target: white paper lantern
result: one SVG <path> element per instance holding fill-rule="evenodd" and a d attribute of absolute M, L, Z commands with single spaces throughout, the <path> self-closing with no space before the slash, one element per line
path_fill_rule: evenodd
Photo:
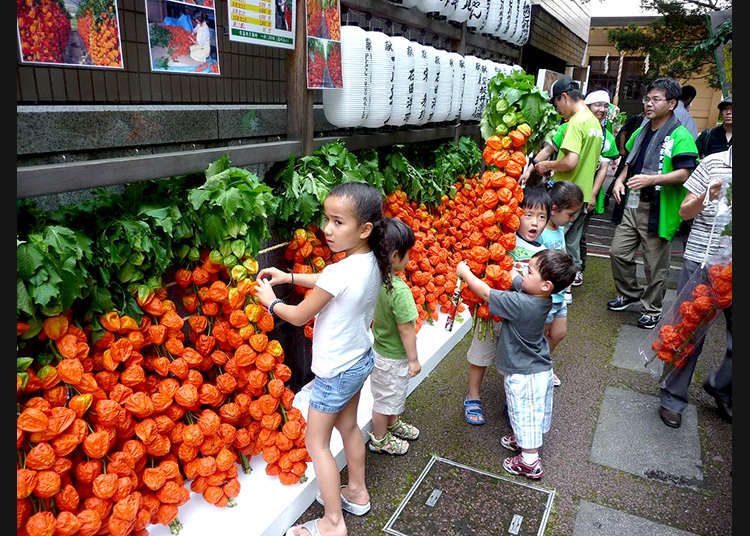
<path fill-rule="evenodd" d="M 492 19 L 492 24 L 488 23 L 487 28 L 488 33 L 496 38 L 500 38 L 500 31 L 502 27 L 504 13 L 508 0 L 491 0 L 491 11 L 490 16 Z"/>
<path fill-rule="evenodd" d="M 435 108 L 431 120 L 434 122 L 442 122 L 447 120 L 450 112 L 453 87 L 453 68 L 450 62 L 450 52 L 443 50 L 438 50 L 438 55 L 440 59 L 440 70 L 439 81 L 437 87 Z"/>
<path fill-rule="evenodd" d="M 400 126 L 406 124 L 411 111 L 414 87 L 414 51 L 411 42 L 402 36 L 390 37 L 394 54 L 393 87 L 393 101 L 390 118 L 386 121 L 386 125 Z"/>
<path fill-rule="evenodd" d="M 458 23 L 463 23 L 468 19 L 470 12 L 470 8 L 472 0 L 456 0 L 456 6 L 455 11 L 447 18 Z"/>
<path fill-rule="evenodd" d="M 360 125 L 366 119 L 369 108 L 369 88 L 371 73 L 371 55 L 368 45 L 369 39 L 366 32 L 361 27 L 345 25 L 341 27 L 341 54 L 343 89 L 323 89 L 323 104 L 325 117 L 332 124 L 339 127 L 352 127 Z"/>
<path fill-rule="evenodd" d="M 521 15 L 521 33 L 516 43 L 517 45 L 522 46 L 526 44 L 529 38 L 530 30 L 532 5 L 531 0 L 522 0 Z"/>
<path fill-rule="evenodd" d="M 447 120 L 452 121 L 459 119 L 461 111 L 465 79 L 465 62 L 464 57 L 456 53 L 449 53 L 450 61 L 453 71 L 453 79 L 450 109 Z"/>
<path fill-rule="evenodd" d="M 520 32 L 520 25 L 519 23 L 521 19 L 520 14 L 520 0 L 511 0 L 511 5 L 510 22 L 507 41 L 511 43 L 516 43 Z"/>
<path fill-rule="evenodd" d="M 457 6 L 459 0 L 441 0 L 442 5 L 439 11 L 439 14 L 449 20 L 451 16 L 455 13 Z"/>
<path fill-rule="evenodd" d="M 437 90 L 441 68 L 438 50 L 431 46 L 426 46 L 427 57 L 428 75 L 426 86 L 426 118 L 425 122 L 430 122 L 434 113 L 437 95 Z"/>
<path fill-rule="evenodd" d="M 474 111 L 471 118 L 475 120 L 480 120 L 483 112 L 488 100 L 488 87 L 490 76 L 490 70 L 488 67 L 488 60 L 483 60 L 479 59 L 480 67 L 480 76 L 478 86 L 478 92 Z"/>
<path fill-rule="evenodd" d="M 511 5 L 514 0 L 502 0 L 500 20 L 494 31 L 493 35 L 499 39 L 507 41 L 509 36 L 511 17 Z"/>
<path fill-rule="evenodd" d="M 464 57 L 465 63 L 465 71 L 464 86 L 460 116 L 460 120 L 472 120 L 477 104 L 477 100 L 479 92 L 479 87 L 481 72 L 481 63 L 479 58 L 470 55 Z"/>
<path fill-rule="evenodd" d="M 417 9 L 425 13 L 439 13 L 440 9 L 442 6 L 442 0 L 421 0 L 416 5 Z"/>
<path fill-rule="evenodd" d="M 414 81 L 413 96 L 410 115 L 406 124 L 416 125 L 423 124 L 426 120 L 427 86 L 428 69 L 427 64 L 427 52 L 424 46 L 415 42 L 411 42 L 414 53 Z"/>
<path fill-rule="evenodd" d="M 402 7 L 407 8 L 415 7 L 420 1 L 421 0 L 402 0 L 401 5 Z"/>
<path fill-rule="evenodd" d="M 369 88 L 369 107 L 366 119 L 360 125 L 370 128 L 377 128 L 383 126 L 390 116 L 392 108 L 393 98 L 394 55 L 390 37 L 381 32 L 366 32 L 370 40 L 371 46 L 371 78 Z"/>
<path fill-rule="evenodd" d="M 492 34 L 496 27 L 500 15 L 500 11 L 502 7 L 502 0 L 488 0 L 487 5 L 487 14 L 482 27 L 478 30 L 483 34 Z"/>
<path fill-rule="evenodd" d="M 485 21 L 487 17 L 487 9 L 489 0 L 472 0 L 470 14 L 467 20 L 467 28 L 476 32 L 479 28 L 483 27 Z"/>

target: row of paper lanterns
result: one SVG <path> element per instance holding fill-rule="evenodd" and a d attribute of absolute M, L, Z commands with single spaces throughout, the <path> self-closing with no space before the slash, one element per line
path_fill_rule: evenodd
<path fill-rule="evenodd" d="M 323 91 L 324 116 L 332 124 L 339 127 L 359 127 L 378 128 L 384 126 L 420 125 L 432 122 L 480 120 L 487 100 L 489 80 L 501 71 L 505 74 L 521 68 L 425 46 L 400 36 L 389 36 L 381 32 L 366 31 L 358 26 L 342 26 L 341 33 L 342 89 Z"/>
<path fill-rule="evenodd" d="M 402 0 L 401 5 L 406 8 L 415 8 L 426 13 L 437 13 L 449 20 L 459 23 L 467 22 L 467 28 L 479 33 L 488 34 L 519 46 L 523 45 L 528 41 L 531 15 L 532 0 Z"/>

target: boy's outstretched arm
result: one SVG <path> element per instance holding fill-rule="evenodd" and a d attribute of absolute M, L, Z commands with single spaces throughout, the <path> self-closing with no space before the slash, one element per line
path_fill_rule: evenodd
<path fill-rule="evenodd" d="M 465 261 L 461 261 L 456 268 L 456 272 L 457 276 L 467 283 L 469 287 L 482 301 L 487 302 L 489 301 L 490 287 L 476 276 L 472 273 Z"/>

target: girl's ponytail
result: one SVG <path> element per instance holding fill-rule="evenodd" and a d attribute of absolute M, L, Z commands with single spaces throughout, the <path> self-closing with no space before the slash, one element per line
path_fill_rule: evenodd
<path fill-rule="evenodd" d="M 383 281 L 389 294 L 392 290 L 391 272 L 392 268 L 392 254 L 395 252 L 401 260 L 415 244 L 415 236 L 413 231 L 408 225 L 398 218 L 384 218 L 379 224 L 374 226 L 370 238 L 372 239 L 370 243 L 377 260 L 381 273 L 385 275 Z"/>
<path fill-rule="evenodd" d="M 382 283 L 386 285 L 386 290 L 390 293 L 392 289 L 391 275 L 392 264 L 387 242 L 386 220 L 382 219 L 373 223 L 373 227 L 368 239 L 370 247 L 374 254 L 381 273 Z"/>

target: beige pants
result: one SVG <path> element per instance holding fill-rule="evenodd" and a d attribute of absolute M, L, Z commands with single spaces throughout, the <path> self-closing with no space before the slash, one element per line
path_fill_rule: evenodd
<path fill-rule="evenodd" d="M 494 363 L 497 352 L 497 345 L 502 322 L 493 322 L 493 330 L 487 333 L 483 341 L 478 338 L 479 329 L 475 330 L 469 350 L 467 352 L 467 359 L 470 364 L 477 366 L 487 367 Z"/>
<path fill-rule="evenodd" d="M 654 234 L 648 233 L 648 218 L 650 203 L 642 201 L 636 209 L 625 208 L 621 222 L 616 228 L 611 245 L 611 263 L 614 282 L 618 293 L 629 298 L 640 298 L 643 314 L 661 314 L 664 294 L 666 290 L 666 282 L 669 272 L 670 246 L 671 242 Z M 645 287 L 640 286 L 636 277 L 635 254 L 639 247 L 643 250 L 644 267 L 647 283 Z"/>

